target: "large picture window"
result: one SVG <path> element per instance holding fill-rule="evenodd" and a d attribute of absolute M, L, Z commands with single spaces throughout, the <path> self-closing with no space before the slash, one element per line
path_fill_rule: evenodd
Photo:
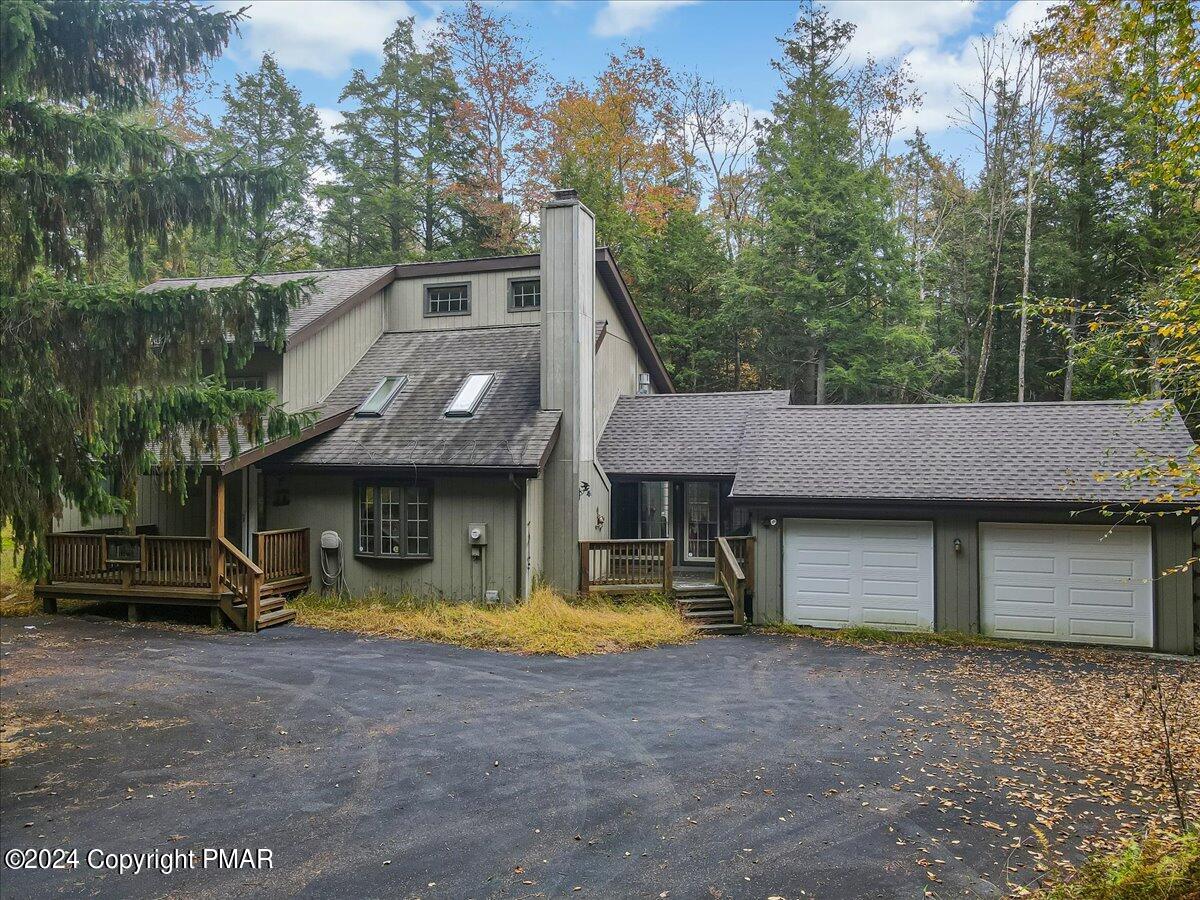
<path fill-rule="evenodd" d="M 374 483 L 364 482 L 356 485 L 357 531 L 355 539 L 356 555 L 368 557 L 407 559 L 427 559 L 432 557 L 432 515 L 431 492 L 429 486 L 420 484 Z"/>

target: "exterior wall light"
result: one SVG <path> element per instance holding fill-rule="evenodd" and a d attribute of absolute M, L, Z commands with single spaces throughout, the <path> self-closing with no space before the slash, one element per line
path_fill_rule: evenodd
<path fill-rule="evenodd" d="M 962 542 L 960 538 L 955 538 L 953 542 L 953 550 L 956 555 L 962 553 Z"/>

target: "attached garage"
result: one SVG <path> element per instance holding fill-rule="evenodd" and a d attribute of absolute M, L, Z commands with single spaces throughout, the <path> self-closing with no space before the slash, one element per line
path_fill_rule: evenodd
<path fill-rule="evenodd" d="M 860 625 L 907 630 L 931 630 L 934 625 L 934 534 L 932 522 L 819 519 L 786 519 L 783 524 L 783 562 L 784 620 L 791 623 L 833 628 Z"/>
<path fill-rule="evenodd" d="M 1154 647 L 1153 560 L 1150 528 L 999 523 L 980 524 L 981 595 L 980 614 L 982 633 L 997 637 Z"/>

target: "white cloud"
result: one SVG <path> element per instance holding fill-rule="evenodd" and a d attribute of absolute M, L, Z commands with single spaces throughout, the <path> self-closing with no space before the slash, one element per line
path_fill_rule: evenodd
<path fill-rule="evenodd" d="M 634 32 L 651 28 L 668 12 L 674 8 L 695 4 L 699 0 L 609 0 L 598 13 L 592 26 L 592 33 L 601 37 L 625 36 Z"/>
<path fill-rule="evenodd" d="M 252 3 L 242 25 L 243 47 L 256 56 L 270 50 L 284 69 L 303 69 L 327 76 L 337 75 L 347 70 L 356 54 L 381 55 L 384 39 L 391 33 L 397 20 L 415 15 L 414 10 L 403 0 L 273 0 Z M 244 5 L 243 0 L 225 0 L 220 5 L 227 9 L 237 9 Z M 428 21 L 418 20 L 418 32 L 429 25 Z"/>
<path fill-rule="evenodd" d="M 975 4 L 966 0 L 893 0 L 889 2 L 864 2 L 860 0 L 829 0 L 824 4 L 835 18 L 852 23 L 857 27 L 847 52 L 853 62 L 864 62 L 869 55 L 877 60 L 887 59 L 916 48 L 937 47 L 945 37 L 958 33 L 971 24 L 977 12 Z"/>
<path fill-rule="evenodd" d="M 334 131 L 334 127 L 342 121 L 343 113 L 339 110 L 327 107 L 318 107 L 317 112 L 326 140 L 331 140 L 338 136 Z"/>

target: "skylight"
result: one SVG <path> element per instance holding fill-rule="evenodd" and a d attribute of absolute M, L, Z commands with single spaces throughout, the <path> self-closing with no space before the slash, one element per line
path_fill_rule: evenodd
<path fill-rule="evenodd" d="M 494 373 L 474 373 L 467 376 L 453 399 L 443 412 L 446 417 L 470 417 L 475 413 L 485 393 L 495 378 Z"/>
<path fill-rule="evenodd" d="M 391 375 L 383 378 L 356 411 L 356 417 L 380 417 L 398 392 L 407 383 L 407 375 Z"/>

